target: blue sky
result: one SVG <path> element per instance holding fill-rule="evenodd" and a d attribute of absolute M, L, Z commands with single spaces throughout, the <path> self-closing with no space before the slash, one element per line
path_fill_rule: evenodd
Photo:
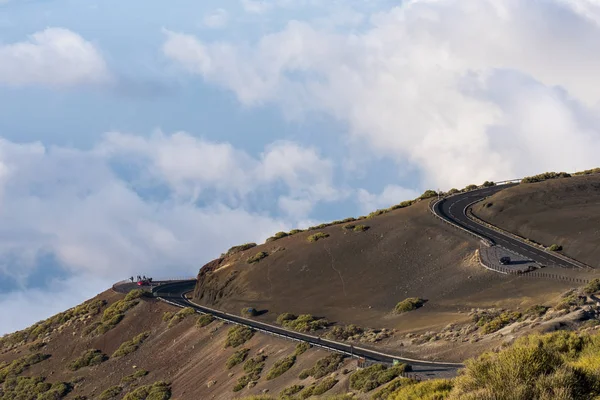
<path fill-rule="evenodd" d="M 74 305 L 130 275 L 191 276 L 205 263 L 235 243 L 263 240 L 273 232 L 363 213 L 414 197 L 426 189 L 446 189 L 489 180 L 501 180 L 549 170 L 571 170 L 596 167 L 599 150 L 600 55 L 595 45 L 600 29 L 600 7 L 595 0 L 552 0 L 541 2 L 454 0 L 393 2 L 381 0 L 326 1 L 312 0 L 149 1 L 0 0 L 0 304 L 6 317 L 0 327 L 0 334 L 18 329 Z"/>

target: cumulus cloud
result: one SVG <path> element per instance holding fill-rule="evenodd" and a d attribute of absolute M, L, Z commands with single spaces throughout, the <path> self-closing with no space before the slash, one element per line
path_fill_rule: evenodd
<path fill-rule="evenodd" d="M 211 13 L 207 15 L 203 18 L 203 24 L 210 28 L 221 28 L 228 24 L 229 17 L 229 13 L 224 9 L 220 8 L 215 10 Z"/>
<path fill-rule="evenodd" d="M 257 14 L 263 13 L 270 9 L 273 6 L 266 1 L 260 0 L 241 0 L 241 4 L 243 8 L 246 12 L 253 13 L 259 13 Z"/>
<path fill-rule="evenodd" d="M 46 290 L 72 290 L 76 276 L 83 284 L 78 296 L 54 296 L 48 307 L 55 311 L 81 300 L 84 293 L 90 294 L 87 283 L 95 282 L 94 290 L 106 289 L 108 283 L 138 274 L 166 277 L 194 276 L 203 263 L 217 256 L 231 245 L 249 241 L 262 241 L 274 232 L 289 229 L 306 220 L 312 208 L 320 202 L 335 198 L 330 162 L 320 157 L 314 149 L 302 147 L 292 142 L 275 142 L 265 148 L 264 152 L 254 157 L 228 144 L 199 139 L 183 132 L 168 134 L 159 132 L 146 137 L 112 131 L 88 151 L 38 143 L 21 144 L 0 139 L 0 279 L 11 281 L 22 294 L 0 297 L 1 307 L 25 296 L 36 299 Z M 45 275 L 44 255 L 50 255 L 68 279 L 56 279 L 48 284 L 54 289 L 32 287 L 44 286 L 43 277 L 35 278 L 36 274 Z M 279 216 L 266 204 L 255 199 L 266 194 L 272 195 L 276 204 L 280 198 L 284 213 Z M 31 323 L 43 313 L 16 321 Z"/>
<path fill-rule="evenodd" d="M 48 28 L 30 36 L 27 41 L 10 44 L 0 45 L 0 84 L 17 86 L 38 84 L 43 85 L 62 87 L 83 84 L 98 84 L 110 81 L 110 75 L 104 59 L 96 47 L 76 33 L 64 28 Z"/>
<path fill-rule="evenodd" d="M 421 193 L 414 190 L 395 185 L 386 185 L 382 191 L 377 194 L 371 193 L 367 190 L 363 189 L 358 189 L 356 199 L 363 213 L 368 213 L 378 209 L 390 207 L 403 201 L 417 198 Z"/>
<path fill-rule="evenodd" d="M 245 105 L 258 105 L 270 102 L 280 105 L 286 114 L 297 116 L 312 111 L 325 112 L 347 125 L 354 144 L 367 144 L 372 152 L 418 169 L 425 185 L 446 188 L 492 179 L 508 179 L 548 169 L 571 169 L 595 166 L 600 148 L 600 123 L 596 117 L 600 101 L 599 75 L 600 55 L 594 48 L 600 29 L 595 20 L 597 2 L 591 0 L 534 2 L 478 0 L 443 0 L 439 1 L 411 1 L 387 11 L 371 15 L 369 25 L 359 32 L 334 30 L 308 22 L 291 21 L 282 30 L 265 35 L 256 44 L 207 43 L 187 34 L 169 32 L 163 48 L 164 54 L 191 72 L 233 91 Z"/>

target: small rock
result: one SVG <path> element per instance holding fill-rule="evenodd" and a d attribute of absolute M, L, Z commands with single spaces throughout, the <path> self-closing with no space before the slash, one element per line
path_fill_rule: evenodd
<path fill-rule="evenodd" d="M 269 392 L 269 389 L 263 389 L 262 392 L 263 393 L 265 394 Z"/>
<path fill-rule="evenodd" d="M 207 387 L 209 388 L 216 384 L 217 383 L 216 380 L 211 380 L 207 382 Z"/>

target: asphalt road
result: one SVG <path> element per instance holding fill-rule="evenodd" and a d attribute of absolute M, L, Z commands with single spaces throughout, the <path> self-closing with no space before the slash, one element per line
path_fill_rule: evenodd
<path fill-rule="evenodd" d="M 401 357 L 343 343 L 332 341 L 315 336 L 284 329 L 280 327 L 264 323 L 195 304 L 186 299 L 184 295 L 194 289 L 197 280 L 189 280 L 164 284 L 153 289 L 155 296 L 180 307 L 191 307 L 202 313 L 210 314 L 220 319 L 250 327 L 257 330 L 291 339 L 299 340 L 308 342 L 315 346 L 323 347 L 338 352 L 371 360 L 390 364 L 395 360 L 408 364 L 412 367 L 412 373 L 424 377 L 445 377 L 455 375 L 457 370 L 464 365 L 456 363 L 432 362 Z"/>
<path fill-rule="evenodd" d="M 493 186 L 488 188 L 480 189 L 469 192 L 457 194 L 437 202 L 433 207 L 433 211 L 440 217 L 465 229 L 475 233 L 489 240 L 494 244 L 504 248 L 545 266 L 555 266 L 567 268 L 581 268 L 577 264 L 567 261 L 541 249 L 510 237 L 495 230 L 479 224 L 468 218 L 466 214 L 466 210 L 469 205 L 486 197 L 490 196 L 499 191 L 510 187 L 517 184 L 510 184 Z"/>

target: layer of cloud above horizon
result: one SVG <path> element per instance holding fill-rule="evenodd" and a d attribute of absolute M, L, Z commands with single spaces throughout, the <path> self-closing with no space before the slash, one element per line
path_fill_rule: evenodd
<path fill-rule="evenodd" d="M 600 5 L 591 0 L 533 2 L 478 0 L 405 1 L 400 5 L 385 0 L 337 2 L 303 0 L 198 2 L 144 8 L 139 18 L 132 18 L 132 6 L 113 0 L 97 5 L 58 0 L 49 3 L 0 1 L 0 298 L 0 307 L 8 312 L 0 334 L 26 326 L 95 294 L 116 280 L 140 273 L 157 276 L 194 276 L 200 266 L 231 246 L 246 241 L 260 241 L 276 231 L 362 213 L 417 196 L 426 189 L 446 189 L 489 180 L 513 178 L 548 170 L 571 170 L 595 167 L 600 150 L 599 85 L 600 54 L 594 48 L 600 32 Z"/>

